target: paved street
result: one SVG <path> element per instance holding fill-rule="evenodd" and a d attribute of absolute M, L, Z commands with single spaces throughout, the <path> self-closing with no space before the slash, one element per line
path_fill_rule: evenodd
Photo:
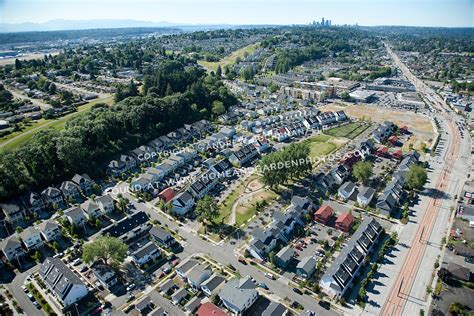
<path fill-rule="evenodd" d="M 442 237 L 446 235 L 446 231 L 450 223 L 450 208 L 453 204 L 454 195 L 458 194 L 465 179 L 470 170 L 469 153 L 471 144 L 469 137 L 459 138 L 453 120 L 459 119 L 447 110 L 446 104 L 419 80 L 411 74 L 408 69 L 390 49 L 388 49 L 393 59 L 410 81 L 416 86 L 418 91 L 423 94 L 427 101 L 432 106 L 441 125 L 441 137 L 440 146 L 434 158 L 427 158 L 434 170 L 429 175 L 429 182 L 421 197 L 420 204 L 413 208 L 415 216 L 411 216 L 409 223 L 400 229 L 400 245 L 395 249 L 399 252 L 380 268 L 380 277 L 377 281 L 378 286 L 369 291 L 369 303 L 365 310 L 366 314 L 376 315 L 380 314 L 380 307 L 384 312 L 396 315 L 414 315 L 419 314 L 421 309 L 427 311 L 430 301 L 426 292 L 427 285 L 431 285 L 434 266 L 437 256 L 442 254 L 440 247 Z"/>
<path fill-rule="evenodd" d="M 174 221 L 170 221 L 166 216 L 154 210 L 152 210 L 144 203 L 138 203 L 132 195 L 125 193 L 124 196 L 130 199 L 138 211 L 144 211 L 149 215 L 151 219 L 160 221 L 163 225 L 167 225 L 172 230 L 178 231 L 181 237 L 186 240 L 186 245 L 183 252 L 177 255 L 182 259 L 194 254 L 205 254 L 210 256 L 215 260 L 224 265 L 231 263 L 242 276 L 250 275 L 258 282 L 263 282 L 267 284 L 270 291 L 274 293 L 283 299 L 288 298 L 293 301 L 297 301 L 303 305 L 307 309 L 315 311 L 320 315 L 338 315 L 333 311 L 328 311 L 319 306 L 316 300 L 306 295 L 300 295 L 293 292 L 291 287 L 279 280 L 271 280 L 264 276 L 263 272 L 251 265 L 244 265 L 238 262 L 236 254 L 234 252 L 234 246 L 229 243 L 224 243 L 220 245 L 214 244 L 204 240 L 184 227 L 178 226 Z"/>
<path fill-rule="evenodd" d="M 22 273 L 18 273 L 15 278 L 12 282 L 6 285 L 12 294 L 24 311 L 25 315 L 38 315 L 42 313 L 35 307 L 30 299 L 26 295 L 21 288 L 27 276 L 35 271 L 39 267 L 35 266 L 32 268 Z"/>

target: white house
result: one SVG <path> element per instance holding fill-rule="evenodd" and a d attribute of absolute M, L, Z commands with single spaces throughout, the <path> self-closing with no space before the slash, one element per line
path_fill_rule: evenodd
<path fill-rule="evenodd" d="M 87 287 L 81 279 L 72 271 L 58 258 L 47 257 L 39 268 L 39 275 L 58 302 L 62 307 L 64 309 L 80 300 L 84 297 L 88 295 L 88 291 Z"/>
<path fill-rule="evenodd" d="M 64 215 L 71 225 L 81 226 L 85 224 L 86 218 L 86 217 L 82 209 L 78 207 L 72 207 L 64 211 Z"/>
<path fill-rule="evenodd" d="M 16 236 L 12 236 L 2 241 L 0 241 L 0 249 L 3 253 L 5 257 L 9 262 L 13 262 L 19 258 L 25 255 L 25 253 L 22 248 L 20 240 Z"/>
<path fill-rule="evenodd" d="M 114 199 L 108 194 L 106 194 L 102 196 L 96 198 L 95 201 L 98 205 L 100 209 L 103 214 L 107 214 L 111 213 L 114 209 L 115 208 L 114 203 Z"/>
<path fill-rule="evenodd" d="M 188 191 L 184 191 L 176 196 L 172 201 L 172 209 L 173 213 L 180 215 L 184 215 L 188 213 L 194 205 L 195 203 L 193 198 L 189 192 Z"/>
<path fill-rule="evenodd" d="M 50 242 L 56 240 L 61 237 L 61 232 L 59 228 L 59 225 L 55 222 L 50 220 L 46 220 L 39 224 L 38 227 L 45 241 Z"/>
<path fill-rule="evenodd" d="M 37 227 L 31 226 L 23 230 L 19 235 L 19 236 L 26 247 L 29 251 L 40 247 L 44 244 L 41 238 L 41 232 Z"/>
<path fill-rule="evenodd" d="M 152 242 L 151 241 L 147 243 L 147 244 L 133 252 L 132 256 L 132 260 L 139 266 L 141 266 L 161 256 L 161 252 L 159 248 Z"/>
<path fill-rule="evenodd" d="M 90 220 L 96 219 L 101 216 L 101 211 L 99 205 L 94 201 L 90 200 L 86 200 L 85 202 L 81 204 L 81 207 L 84 212 L 87 219 Z"/>
<path fill-rule="evenodd" d="M 224 286 L 219 293 L 220 298 L 225 307 L 234 313 L 240 315 L 250 308 L 257 299 L 259 295 L 256 289 L 256 284 L 248 277 L 245 278 L 237 279 L 233 279 L 228 282 Z"/>
<path fill-rule="evenodd" d="M 360 207 L 365 207 L 370 204 L 370 203 L 373 199 L 375 192 L 376 191 L 372 188 L 370 187 L 366 187 L 362 189 L 361 189 L 357 196 L 357 201 Z"/>

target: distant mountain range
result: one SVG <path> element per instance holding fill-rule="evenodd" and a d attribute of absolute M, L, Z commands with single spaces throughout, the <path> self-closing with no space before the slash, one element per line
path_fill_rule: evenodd
<path fill-rule="evenodd" d="M 183 26 L 190 27 L 194 26 L 200 28 L 205 28 L 205 25 L 195 25 L 174 23 L 163 21 L 159 22 L 141 21 L 128 19 L 118 20 L 113 19 L 101 20 L 69 20 L 57 19 L 42 23 L 32 23 L 30 22 L 14 24 L 4 23 L 0 23 L 0 33 L 20 32 L 43 31 L 74 30 L 94 29 L 113 28 L 149 27 L 170 27 Z M 208 25 L 207 28 L 227 27 L 223 25 Z"/>

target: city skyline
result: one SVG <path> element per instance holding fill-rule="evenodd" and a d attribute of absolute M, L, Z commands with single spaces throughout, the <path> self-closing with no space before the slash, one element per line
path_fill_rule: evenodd
<path fill-rule="evenodd" d="M 49 0 L 0 0 L 0 24 L 43 23 L 53 20 L 88 20 L 129 20 L 159 22 L 168 22 L 176 24 L 230 24 L 234 25 L 257 24 L 306 24 L 324 17 L 332 20 L 333 24 L 387 25 L 459 27 L 473 27 L 474 0 L 456 0 L 452 1 L 440 0 L 397 1 L 387 0 L 380 1 L 358 0 L 315 1 L 303 0 L 287 1 L 283 0 L 269 1 L 202 0 L 198 1 L 184 0 L 160 0 L 156 1 L 146 0 L 138 0 L 133 2 L 122 0 L 113 1 L 109 0 L 92 1 L 88 0 L 79 1 Z"/>

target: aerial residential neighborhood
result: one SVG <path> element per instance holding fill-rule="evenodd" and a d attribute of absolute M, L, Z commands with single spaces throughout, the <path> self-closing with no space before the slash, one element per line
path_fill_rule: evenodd
<path fill-rule="evenodd" d="M 474 184 L 471 180 L 474 79 L 473 3 L 454 0 L 450 4 L 410 3 L 349 1 L 340 3 L 321 1 L 181 1 L 52 1 L 24 2 L 0 1 L 0 236 L 0 315 L 196 315 L 200 316 L 379 315 L 471 315 L 474 309 Z"/>

